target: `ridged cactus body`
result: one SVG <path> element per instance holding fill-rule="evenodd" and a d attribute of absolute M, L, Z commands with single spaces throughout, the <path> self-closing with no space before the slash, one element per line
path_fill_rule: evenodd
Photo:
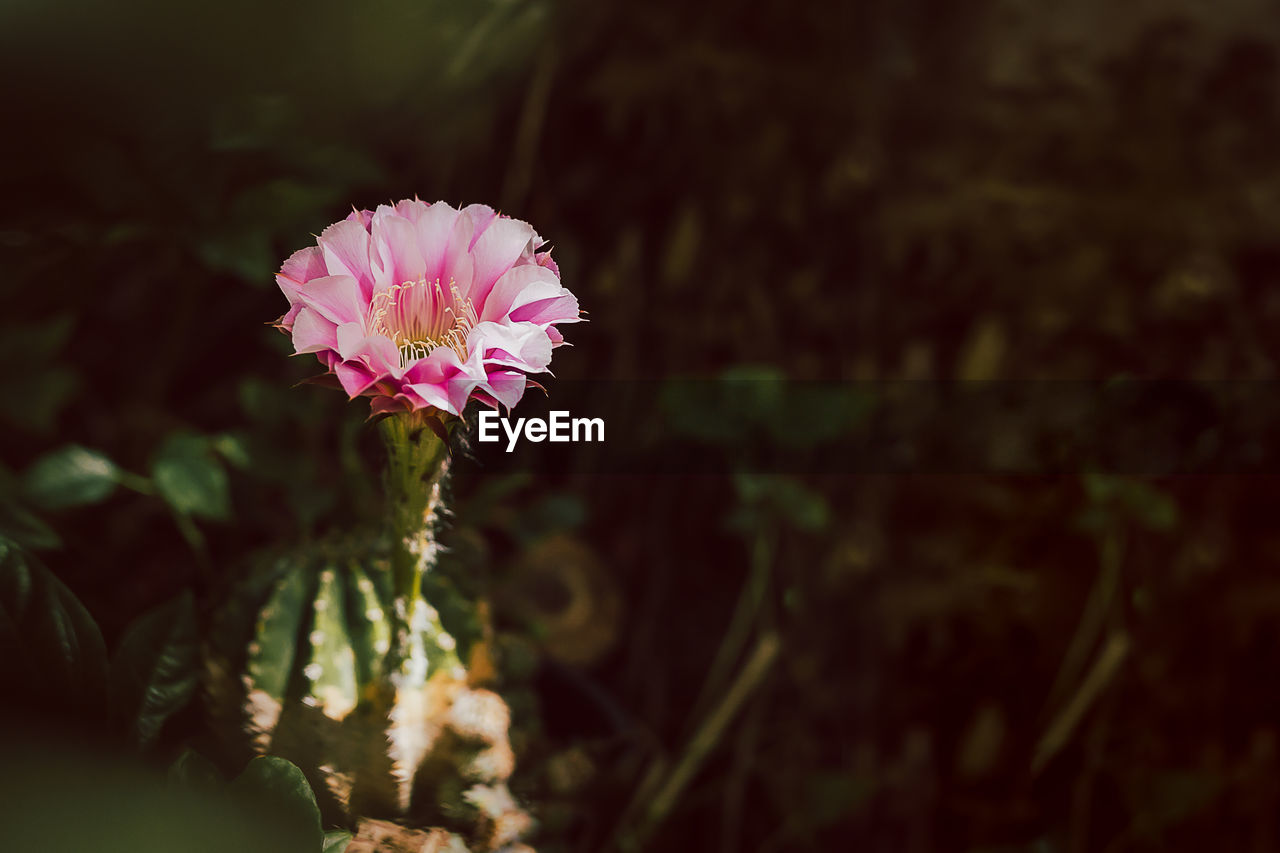
<path fill-rule="evenodd" d="M 474 608 L 432 572 L 439 550 L 437 538 L 446 465 L 438 455 L 425 464 L 411 455 L 397 461 L 393 453 L 389 480 L 412 462 L 411 483 L 396 490 L 391 536 L 350 536 L 283 554 L 250 575 L 225 607 L 207 658 L 210 707 L 223 735 L 262 753 L 292 759 L 309 776 L 326 810 L 353 823 L 359 818 L 394 818 L 418 826 L 440 826 L 462 833 L 472 850 L 497 850 L 514 843 L 530 823 L 505 786 L 515 764 L 508 738 L 509 712 L 499 695 L 470 683 L 454 628 L 466 643 L 475 628 Z"/>

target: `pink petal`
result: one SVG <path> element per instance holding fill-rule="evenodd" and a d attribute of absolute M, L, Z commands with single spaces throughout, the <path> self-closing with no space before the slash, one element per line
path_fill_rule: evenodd
<path fill-rule="evenodd" d="M 276 324 L 286 331 L 291 331 L 295 320 L 298 315 L 304 307 L 301 302 L 290 300 L 290 306 L 287 312 L 276 321 Z"/>
<path fill-rule="evenodd" d="M 336 349 L 337 345 L 335 325 L 314 309 L 303 308 L 298 314 L 292 325 L 292 339 L 297 354 Z"/>
<path fill-rule="evenodd" d="M 461 413 L 471 392 L 485 380 L 483 361 L 478 351 L 471 353 L 465 363 L 460 362 L 456 353 L 448 347 L 439 347 L 428 356 L 410 366 L 405 375 L 405 389 L 413 391 L 428 404 L 457 414 Z"/>
<path fill-rule="evenodd" d="M 412 408 L 406 399 L 399 395 L 394 397 L 382 396 L 374 397 L 371 402 L 371 414 L 375 415 L 386 414 L 391 414 L 408 411 Z"/>
<path fill-rule="evenodd" d="M 560 322 L 581 322 L 578 302 L 575 296 L 565 289 L 562 295 L 525 304 L 511 311 L 510 318 L 513 322 L 526 321 L 541 324 Z"/>
<path fill-rule="evenodd" d="M 541 327 L 532 323 L 504 323 L 482 322 L 474 328 L 468 338 L 468 349 L 483 354 L 486 365 L 501 365 L 533 372 L 543 371 L 550 362 L 552 345 L 549 338 Z"/>
<path fill-rule="evenodd" d="M 350 322 L 338 326 L 336 330 L 337 351 L 342 360 L 350 360 L 356 358 L 360 348 L 366 339 L 363 326 L 361 323 Z"/>
<path fill-rule="evenodd" d="M 372 228 L 372 240 L 377 261 L 373 267 L 378 290 L 407 282 L 415 282 L 424 277 L 426 265 L 418 244 L 415 226 L 410 220 L 392 213 L 390 207 L 380 207 L 374 217 Z"/>
<path fill-rule="evenodd" d="M 549 269 L 559 278 L 560 272 L 557 263 L 553 260 L 549 251 L 535 254 L 534 258 L 536 263 Z"/>
<path fill-rule="evenodd" d="M 301 289 L 301 284 L 278 273 L 275 278 L 277 284 L 281 291 L 285 296 L 291 306 L 300 304 L 299 294 Z"/>
<path fill-rule="evenodd" d="M 533 302 L 561 296 L 566 292 L 552 272 L 541 266 L 527 264 L 513 268 L 498 279 L 485 301 L 473 301 L 481 320 L 497 321 L 503 319 L 514 309 Z"/>
<path fill-rule="evenodd" d="M 416 223 L 429 209 L 431 206 L 416 198 L 403 200 L 399 202 L 395 205 L 395 212 L 400 216 L 405 218 L 414 223 Z"/>
<path fill-rule="evenodd" d="M 462 293 L 465 295 L 471 290 L 473 258 L 468 250 L 474 229 L 474 224 L 470 216 L 461 212 L 455 222 L 450 234 L 439 276 L 442 282 L 447 285 L 451 280 L 456 283 Z"/>
<path fill-rule="evenodd" d="M 443 275 L 446 253 L 451 235 L 459 217 L 459 212 L 441 200 L 429 206 L 415 222 L 418 246 L 425 262 L 424 277 L 432 282 Z"/>
<path fill-rule="evenodd" d="M 352 213 L 348 214 L 346 220 L 358 223 L 367 231 L 369 230 L 372 217 L 372 212 L 368 210 L 357 210 L 353 208 Z"/>
<path fill-rule="evenodd" d="M 362 323 L 348 323 L 338 327 L 336 331 L 337 352 L 343 360 L 360 361 L 370 368 L 377 375 L 399 377 L 403 375 L 399 365 L 399 353 L 395 344 L 383 335 L 367 335 Z"/>
<path fill-rule="evenodd" d="M 334 367 L 334 372 L 343 388 L 351 398 L 359 396 L 377 381 L 377 377 L 365 367 L 357 362 L 341 362 Z"/>
<path fill-rule="evenodd" d="M 474 304 L 480 304 L 487 298 L 496 281 L 516 263 L 534 236 L 533 228 L 523 221 L 500 217 L 493 220 L 476 241 L 472 250 L 475 266 L 474 283 L 469 295 Z"/>
<path fill-rule="evenodd" d="M 492 397 L 510 410 L 517 404 L 522 397 L 525 390 L 527 378 L 524 374 L 518 371 L 506 369 L 499 369 L 488 372 L 488 377 L 483 387 Z"/>
<path fill-rule="evenodd" d="M 471 204 L 461 210 L 466 213 L 472 218 L 475 229 L 469 248 L 473 248 L 476 242 L 482 234 L 492 223 L 498 215 L 494 209 L 487 205 L 481 204 Z"/>
<path fill-rule="evenodd" d="M 300 284 L 329 274 L 326 268 L 322 251 L 318 246 L 312 246 L 297 251 L 286 260 L 282 266 L 278 277 L 282 276 Z"/>
<path fill-rule="evenodd" d="M 307 306 L 317 311 L 327 319 L 336 324 L 355 322 L 362 322 L 367 311 L 367 300 L 363 299 L 359 286 L 352 277 L 345 275 L 332 275 L 309 281 L 297 291 L 298 298 Z"/>
<path fill-rule="evenodd" d="M 370 261 L 370 233 L 359 222 L 348 219 L 329 226 L 319 236 L 319 245 L 323 251 L 326 267 L 331 275 L 348 275 L 357 280 L 366 303 L 372 296 L 374 283 Z"/>
<path fill-rule="evenodd" d="M 413 408 L 434 407 L 460 415 L 460 411 L 453 407 L 443 382 L 439 383 L 417 383 L 405 386 L 406 391 L 410 392 L 422 401 L 422 405 Z"/>

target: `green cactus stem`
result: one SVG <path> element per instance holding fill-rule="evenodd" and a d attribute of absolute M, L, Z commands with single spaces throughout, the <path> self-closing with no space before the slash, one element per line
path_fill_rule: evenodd
<path fill-rule="evenodd" d="M 393 554 L 392 558 L 394 593 L 397 599 L 412 604 L 421 598 L 422 577 L 435 566 L 439 551 L 436 534 L 444 511 L 444 493 L 449 472 L 449 458 L 446 440 L 426 424 L 425 419 L 411 414 L 402 414 L 384 418 L 379 425 L 388 454 L 385 480 L 390 512 Z"/>
<path fill-rule="evenodd" d="M 531 824 L 505 788 L 514 760 L 507 733 L 509 714 L 500 696 L 471 684 L 456 638 L 445 626 L 446 616 L 464 639 L 476 632 L 474 604 L 463 600 L 447 579 L 435 575 L 449 464 L 446 441 L 420 419 L 397 415 L 381 422 L 388 453 L 386 476 L 390 522 L 385 535 L 335 535 L 318 544 L 285 553 L 248 576 L 224 609 L 207 664 L 207 685 L 216 724 L 230 740 L 295 761 L 311 779 L 326 812 L 352 823 L 363 818 L 391 818 L 461 833 L 472 850 L 485 851 L 508 847 Z"/>

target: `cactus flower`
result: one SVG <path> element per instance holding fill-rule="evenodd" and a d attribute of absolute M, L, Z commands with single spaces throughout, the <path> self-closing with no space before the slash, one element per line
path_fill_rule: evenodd
<path fill-rule="evenodd" d="M 291 306 L 276 324 L 291 336 L 296 354 L 314 353 L 350 397 L 371 396 L 373 413 L 418 412 L 460 414 L 471 397 L 491 405 L 515 406 L 526 388 L 528 374 L 547 371 L 553 348 L 564 342 L 556 324 L 580 321 L 577 299 L 560 282 L 558 267 L 531 226 L 479 204 L 456 209 L 443 202 L 428 204 L 415 199 L 353 213 L 322 231 L 315 244 L 291 255 L 275 278 Z"/>

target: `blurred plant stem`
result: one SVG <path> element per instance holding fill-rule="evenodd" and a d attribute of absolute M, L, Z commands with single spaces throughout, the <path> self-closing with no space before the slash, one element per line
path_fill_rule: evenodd
<path fill-rule="evenodd" d="M 170 513 L 178 530 L 195 557 L 199 576 L 203 582 L 208 582 L 212 579 L 213 571 L 213 566 L 204 535 L 189 515 L 171 509 Z"/>
<path fill-rule="evenodd" d="M 725 695 L 698 727 L 670 772 L 666 772 L 669 762 L 661 758 L 657 759 L 641 787 L 642 794 L 648 789 L 657 789 L 651 797 L 642 797 L 632 804 L 634 808 L 647 799 L 634 828 L 618 833 L 617 848 L 626 851 L 638 850 L 667 817 L 707 757 L 722 739 L 741 706 L 763 680 L 773 665 L 781 648 L 781 640 L 777 632 L 768 632 L 758 641 L 754 650 Z"/>
<path fill-rule="evenodd" d="M 154 496 L 158 493 L 152 482 L 147 478 L 123 469 L 117 469 L 113 475 L 116 482 L 122 486 L 145 496 Z"/>
<path fill-rule="evenodd" d="M 765 522 L 758 530 L 753 540 L 750 571 L 690 719 L 701 720 L 676 761 L 660 755 L 653 760 L 620 822 L 614 847 L 624 851 L 638 850 L 667 817 L 708 756 L 724 737 L 738 711 L 764 679 L 775 661 L 781 646 L 781 638 L 775 630 L 766 626 L 764 602 L 769 588 L 776 549 L 777 524 Z M 728 684 L 730 670 L 739 659 L 753 632 L 760 633 L 760 638 L 733 680 Z M 726 802 L 727 816 L 735 811 L 733 796 Z"/>
<path fill-rule="evenodd" d="M 731 776 L 728 780 L 722 806 L 721 853 L 735 853 L 741 849 L 743 814 L 748 782 L 750 778 L 764 720 L 764 713 L 767 703 L 766 694 L 757 693 L 747 711 L 736 742 Z"/>
<path fill-rule="evenodd" d="M 1112 530 L 1104 535 L 1099 547 L 1101 564 L 1099 574 L 1091 590 L 1079 623 L 1049 693 L 1048 701 L 1050 708 L 1059 702 L 1070 685 L 1077 681 L 1084 668 L 1090 652 L 1095 646 L 1102 633 L 1120 584 L 1120 566 L 1124 549 L 1123 533 L 1119 530 Z"/>
<path fill-rule="evenodd" d="M 1037 745 L 1032 761 L 1032 773 L 1038 773 L 1067 742 L 1073 731 L 1118 670 L 1129 653 L 1130 638 L 1121 626 L 1115 624 L 1088 672 L 1081 678 L 1090 652 L 1102 641 L 1108 619 L 1113 617 L 1121 582 L 1121 568 L 1124 550 L 1124 537 L 1121 528 L 1114 528 L 1103 534 L 1099 547 L 1100 570 L 1050 693 L 1047 709 L 1058 708 Z M 1063 701 L 1071 684 L 1078 685 L 1067 701 Z"/>
<path fill-rule="evenodd" d="M 751 566 L 749 576 L 741 591 L 732 616 L 694 707 L 692 717 L 699 718 L 714 699 L 723 689 L 733 666 L 740 658 L 753 629 L 762 614 L 762 606 L 771 583 L 773 562 L 776 548 L 777 528 L 775 524 L 765 523 L 756 536 L 752 545 Z"/>

